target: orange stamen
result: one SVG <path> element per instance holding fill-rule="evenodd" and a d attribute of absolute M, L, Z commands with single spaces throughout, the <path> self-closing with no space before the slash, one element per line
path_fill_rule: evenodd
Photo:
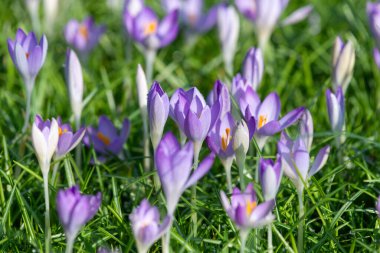
<path fill-rule="evenodd" d="M 102 133 L 100 132 L 98 132 L 97 135 L 97 136 L 107 147 L 110 143 L 110 139 Z"/>
<path fill-rule="evenodd" d="M 59 131 L 59 136 L 60 136 L 68 131 L 67 129 L 62 130 L 61 126 L 60 128 L 59 126 L 58 133 Z"/>
<path fill-rule="evenodd" d="M 258 128 L 260 128 L 266 124 L 267 122 L 267 116 L 265 115 L 260 115 L 259 117 Z"/>
<path fill-rule="evenodd" d="M 227 128 L 226 127 L 225 132 L 222 136 L 221 140 L 222 150 L 225 151 L 226 151 L 227 148 L 232 137 L 230 135 L 230 128 Z"/>
<path fill-rule="evenodd" d="M 157 21 L 152 21 L 148 23 L 145 26 L 144 31 L 144 35 L 147 36 L 152 34 L 156 32 L 157 28 Z"/>
<path fill-rule="evenodd" d="M 246 204 L 246 213 L 247 215 L 251 215 L 254 210 L 257 206 L 257 205 L 256 201 L 251 202 L 251 201 L 248 200 Z"/>
<path fill-rule="evenodd" d="M 87 27 L 84 25 L 80 25 L 78 29 L 79 34 L 85 38 L 87 40 L 89 36 L 89 32 Z"/>

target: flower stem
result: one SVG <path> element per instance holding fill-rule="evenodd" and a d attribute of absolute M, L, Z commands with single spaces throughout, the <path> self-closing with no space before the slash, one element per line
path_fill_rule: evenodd
<path fill-rule="evenodd" d="M 268 253 L 273 253 L 273 249 L 272 236 L 272 224 L 270 224 L 267 226 L 268 230 Z"/>
<path fill-rule="evenodd" d="M 81 144 L 78 144 L 76 148 L 76 164 L 79 170 L 80 172 L 81 170 L 81 159 L 82 161 L 81 152 Z M 80 117 L 81 119 L 80 115 L 76 117 L 75 116 L 76 130 L 78 131 L 80 128 Z"/>
<path fill-rule="evenodd" d="M 51 238 L 50 221 L 50 214 L 49 199 L 48 172 L 47 173 L 43 173 L 44 188 L 45 206 L 45 251 L 46 253 L 50 253 L 50 242 Z M 46 169 L 42 171 L 48 171 L 48 169 Z M 48 164 L 46 165 L 50 167 L 50 164 Z"/>
<path fill-rule="evenodd" d="M 169 253 L 170 251 L 170 228 L 167 233 L 162 237 L 162 253 Z"/>
<path fill-rule="evenodd" d="M 52 179 L 52 183 L 54 186 L 56 181 L 57 177 L 56 179 L 57 175 L 57 172 L 59 168 L 60 163 L 61 162 L 57 161 L 54 166 L 53 169 Z"/>
<path fill-rule="evenodd" d="M 150 84 L 152 81 L 153 73 L 153 69 L 154 63 L 156 56 L 156 50 L 152 49 L 149 49 L 145 51 L 146 69 L 146 75 L 148 84 Z"/>
<path fill-rule="evenodd" d="M 299 216 L 300 222 L 298 226 L 298 230 L 297 247 L 298 253 L 302 253 L 303 252 L 304 244 L 303 240 L 304 234 L 304 219 L 303 221 L 304 212 L 303 193 L 303 191 L 298 191 L 299 209 Z"/>
<path fill-rule="evenodd" d="M 73 252 L 73 248 L 75 239 L 75 237 L 71 236 L 66 236 L 66 251 L 64 252 L 68 253 L 72 253 Z"/>
<path fill-rule="evenodd" d="M 240 185 L 241 189 L 245 189 L 244 171 L 245 167 L 245 154 L 244 157 L 240 157 L 236 159 L 236 162 L 238 166 L 239 170 L 240 181 Z"/>
<path fill-rule="evenodd" d="M 239 235 L 241 243 L 240 249 L 240 253 L 244 253 L 246 244 L 246 241 L 249 234 L 249 231 L 244 230 L 240 230 Z"/>
<path fill-rule="evenodd" d="M 27 93 L 26 110 L 24 122 L 24 125 L 22 129 L 22 133 L 25 133 L 28 126 L 30 115 L 31 99 L 32 94 L 32 90 L 28 88 L 27 89 Z"/>
<path fill-rule="evenodd" d="M 198 163 L 200 151 L 202 146 L 202 142 L 198 141 L 195 141 L 194 144 L 194 154 L 193 169 L 196 170 L 198 166 Z M 193 236 L 196 237 L 197 235 L 197 213 L 195 209 L 192 214 L 193 230 Z M 191 205 L 195 208 L 196 204 L 196 200 L 197 192 L 196 190 L 197 184 L 194 184 L 192 187 Z"/>
<path fill-rule="evenodd" d="M 232 193 L 232 184 L 231 173 L 232 159 L 227 158 L 227 159 L 222 161 L 222 163 L 225 169 L 227 182 L 229 192 Z"/>

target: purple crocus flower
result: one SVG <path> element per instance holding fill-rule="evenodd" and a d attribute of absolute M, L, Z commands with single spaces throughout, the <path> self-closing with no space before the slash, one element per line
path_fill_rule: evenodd
<path fill-rule="evenodd" d="M 137 7 L 132 8 L 125 8 L 124 13 L 124 22 L 128 32 L 132 38 L 145 47 L 152 50 L 156 50 L 160 48 L 164 47 L 172 42 L 176 38 L 178 31 L 178 11 L 176 10 L 171 12 L 160 22 L 157 16 L 154 11 L 150 8 L 145 6 L 138 5 L 136 4 Z"/>
<path fill-rule="evenodd" d="M 26 35 L 23 30 L 19 28 L 16 34 L 15 40 L 8 38 L 8 50 L 13 62 L 20 73 L 24 81 L 26 86 L 27 92 L 31 92 L 34 84 L 35 79 L 37 75 L 45 61 L 48 47 L 48 43 L 45 35 L 42 36 L 39 42 L 38 42 L 37 38 L 33 32 L 31 32 Z"/>
<path fill-rule="evenodd" d="M 224 83 L 219 80 L 217 80 L 214 85 L 213 89 L 210 93 L 207 98 L 207 102 L 210 106 L 212 109 L 212 116 L 218 117 L 219 118 L 223 118 L 227 113 L 231 111 L 231 100 L 229 92 L 227 87 Z"/>
<path fill-rule="evenodd" d="M 74 20 L 70 20 L 66 25 L 64 33 L 66 41 L 71 45 L 79 52 L 83 54 L 86 54 L 90 52 L 98 42 L 101 37 L 105 31 L 105 26 L 96 26 L 92 17 L 88 17 L 81 22 Z"/>
<path fill-rule="evenodd" d="M 351 79 L 353 74 L 353 70 L 355 62 L 355 50 L 352 42 L 348 41 L 345 45 L 340 37 L 337 37 L 334 47 L 333 58 L 332 67 L 333 65 L 333 72 L 334 90 L 337 90 L 339 86 L 341 86 L 344 94 Z"/>
<path fill-rule="evenodd" d="M 102 196 L 100 192 L 95 195 L 83 195 L 81 194 L 78 186 L 74 186 L 65 190 L 59 190 L 57 195 L 56 202 L 57 210 L 59 218 L 64 228 L 68 248 L 72 246 L 77 235 L 81 229 L 87 222 L 93 218 L 98 211 L 101 204 Z"/>
<path fill-rule="evenodd" d="M 57 121 L 58 125 L 58 129 L 59 137 L 57 148 L 55 154 L 55 159 L 59 159 L 63 157 L 77 146 L 82 140 L 86 132 L 84 127 L 80 128 L 77 132 L 73 132 L 70 125 L 68 124 L 63 124 L 60 117 L 58 117 Z M 35 118 L 39 117 L 39 120 L 43 120 L 38 116 Z"/>
<path fill-rule="evenodd" d="M 367 11 L 367 15 L 369 20 L 369 24 L 371 29 L 372 34 L 374 37 L 378 46 L 380 46 L 380 2 L 367 2 L 366 11 Z"/>
<path fill-rule="evenodd" d="M 154 82 L 151 88 L 148 93 L 148 102 L 147 104 L 149 120 L 150 130 L 150 134 L 152 143 L 155 151 L 162 136 L 165 124 L 167 120 L 169 113 L 169 99 L 167 95 L 163 90 L 158 82 Z"/>
<path fill-rule="evenodd" d="M 259 177 L 262 188 L 264 199 L 267 201 L 273 199 L 275 199 L 279 188 L 282 177 L 282 169 L 281 158 L 278 154 L 276 162 L 272 162 L 274 161 L 270 159 L 265 159 L 261 158 L 260 161 L 259 173 Z"/>
<path fill-rule="evenodd" d="M 266 142 L 267 138 L 281 131 L 296 122 L 302 115 L 304 111 L 304 107 L 300 107 L 293 110 L 280 119 L 278 120 L 281 109 L 281 105 L 279 97 L 276 92 L 271 93 L 261 102 L 257 94 L 251 86 L 246 86 L 245 92 L 241 89 L 235 93 L 235 97 L 248 125 L 251 137 L 256 127 L 255 137 L 260 149 L 262 149 Z"/>
<path fill-rule="evenodd" d="M 376 205 L 376 209 L 378 217 L 380 218 L 380 194 L 377 199 Z"/>
<path fill-rule="evenodd" d="M 275 217 L 271 213 L 275 203 L 273 199 L 265 202 L 258 205 L 257 202 L 256 192 L 254 191 L 253 184 L 250 182 L 243 193 L 236 187 L 233 191 L 231 198 L 231 203 L 228 199 L 225 193 L 221 190 L 221 200 L 222 204 L 228 215 L 234 222 L 239 229 L 242 230 L 248 231 L 253 228 L 261 227 L 271 223 Z"/>
<path fill-rule="evenodd" d="M 310 111 L 306 109 L 300 119 L 300 136 L 303 140 L 306 146 L 308 151 L 310 152 L 312 146 L 314 129 L 313 124 L 313 120 Z"/>
<path fill-rule="evenodd" d="M 182 147 L 173 134 L 170 132 L 165 134 L 158 146 L 155 155 L 155 162 L 162 186 L 166 197 L 168 214 L 172 216 L 180 197 L 185 190 L 196 183 L 210 170 L 214 160 L 214 154 L 212 153 L 205 158 L 194 171 L 191 175 L 194 151 L 193 150 L 193 142 L 188 142 Z"/>
<path fill-rule="evenodd" d="M 139 253 L 146 253 L 153 244 L 156 241 L 169 230 L 171 223 L 171 219 L 168 215 L 160 225 L 160 214 L 157 207 L 151 206 L 148 200 L 144 199 L 138 207 L 133 210 L 129 217 L 132 224 L 132 228 L 134 236 L 136 241 L 137 247 Z"/>
<path fill-rule="evenodd" d="M 118 131 L 109 118 L 103 115 L 99 117 L 98 129 L 92 127 L 88 127 L 87 130 L 86 138 L 84 138 L 84 143 L 88 146 L 93 145 L 95 150 L 100 154 L 99 160 L 104 160 L 103 156 L 112 155 L 116 156 L 120 154 L 122 150 L 123 146 L 127 139 L 129 134 L 130 128 L 130 123 L 128 119 L 124 119 L 120 133 L 118 135 Z"/>
<path fill-rule="evenodd" d="M 330 146 L 326 146 L 321 149 L 318 153 L 316 157 L 312 166 L 310 168 L 310 155 L 304 142 L 302 138 L 298 137 L 295 141 L 291 140 L 285 132 L 282 132 L 281 138 L 278 144 L 278 150 L 281 157 L 281 162 L 285 173 L 290 179 L 293 183 L 297 189 L 298 193 L 302 193 L 304 186 L 304 182 L 307 183 L 309 179 L 321 169 L 325 164 L 328 158 L 330 150 Z"/>
<path fill-rule="evenodd" d="M 374 48 L 373 52 L 373 56 L 375 63 L 378 68 L 379 70 L 380 68 L 380 53 L 379 49 L 375 48 Z"/>
<path fill-rule="evenodd" d="M 326 99 L 329 118 L 332 130 L 332 131 L 341 133 L 343 131 L 345 118 L 345 104 L 343 92 L 342 87 L 338 87 L 336 94 L 332 93 L 328 88 L 326 91 Z"/>
<path fill-rule="evenodd" d="M 212 110 L 206 103 L 204 98 L 197 88 L 194 87 L 186 91 L 180 88 L 173 94 L 170 100 L 170 115 L 177 124 L 183 134 L 192 141 L 197 146 L 198 150 L 206 137 L 209 131 L 213 125 L 216 119 L 217 115 L 213 115 Z"/>
<path fill-rule="evenodd" d="M 174 10 L 178 9 L 180 12 L 180 16 L 183 22 L 194 32 L 199 33 L 203 33 L 208 31 L 216 24 L 217 14 L 218 5 L 213 6 L 207 13 L 203 13 L 204 4 L 204 0 L 162 0 L 162 3 L 167 13 L 169 13 Z"/>
<path fill-rule="evenodd" d="M 242 73 L 243 78 L 252 86 L 255 91 L 258 87 L 261 82 L 263 76 L 264 66 L 264 62 L 261 50 L 258 48 L 251 48 L 247 53 L 243 62 Z"/>

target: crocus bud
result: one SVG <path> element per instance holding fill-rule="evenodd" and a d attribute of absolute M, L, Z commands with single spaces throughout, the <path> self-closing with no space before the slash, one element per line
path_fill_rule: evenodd
<path fill-rule="evenodd" d="M 282 177 L 282 170 L 281 159 L 279 155 L 277 155 L 277 160 L 275 163 L 270 159 L 265 159 L 261 158 L 260 160 L 259 175 L 260 181 L 262 188 L 263 194 L 266 201 L 273 199 L 275 199 L 279 188 Z"/>
<path fill-rule="evenodd" d="M 83 81 L 82 70 L 80 62 L 76 54 L 72 49 L 68 49 L 66 55 L 66 80 L 68 88 L 70 99 L 71 107 L 75 118 L 78 122 L 81 118 L 82 108 L 83 104 L 82 103 L 84 86 Z"/>
<path fill-rule="evenodd" d="M 167 120 L 169 113 L 169 99 L 167 95 L 163 90 L 158 82 L 154 82 L 148 94 L 148 101 L 147 101 L 149 120 L 150 132 L 151 140 L 155 150 L 162 136 L 165 124 Z"/>
<path fill-rule="evenodd" d="M 44 0 L 44 9 L 45 25 L 48 32 L 49 33 L 53 31 L 54 25 L 56 19 L 59 6 L 59 0 Z"/>
<path fill-rule="evenodd" d="M 169 230 L 171 223 L 171 219 L 168 215 L 160 225 L 160 215 L 157 207 L 151 206 L 148 200 L 144 199 L 138 207 L 133 210 L 129 217 L 132 224 L 132 228 L 134 236 L 136 241 L 138 252 L 141 253 L 148 252 L 149 249 L 153 244 L 156 241 Z"/>
<path fill-rule="evenodd" d="M 101 204 L 102 196 L 100 192 L 95 195 L 82 195 L 79 190 L 79 186 L 74 186 L 65 190 L 59 190 L 57 195 L 56 202 L 57 210 L 59 218 L 64 228 L 67 244 L 73 244 L 76 236 L 85 224 L 94 217 L 98 210 Z"/>
<path fill-rule="evenodd" d="M 376 209 L 378 217 L 380 218 L 380 197 L 379 195 L 377 201 L 376 205 Z"/>
<path fill-rule="evenodd" d="M 334 88 L 336 92 L 339 86 L 341 86 L 344 94 L 352 77 L 355 60 L 355 50 L 352 42 L 349 40 L 345 45 L 339 36 L 337 38 L 334 45 L 333 60 L 333 74 Z"/>
<path fill-rule="evenodd" d="M 138 64 L 137 75 L 137 89 L 139 106 L 142 113 L 143 115 L 144 113 L 143 117 L 146 117 L 147 104 L 148 88 L 147 80 L 143 69 L 140 64 Z"/>
<path fill-rule="evenodd" d="M 233 74 L 233 61 L 236 50 L 236 47 L 238 39 L 240 26 L 238 14 L 233 6 L 228 6 L 224 5 L 219 7 L 217 19 L 219 34 L 219 38 L 222 45 L 222 49 L 224 62 L 225 66 L 227 72 L 231 75 Z"/>
<path fill-rule="evenodd" d="M 34 31 L 38 32 L 40 28 L 39 17 L 39 10 L 40 0 L 25 0 L 26 6 L 28 10 L 32 21 L 33 29 Z"/>
<path fill-rule="evenodd" d="M 250 140 L 249 135 L 249 130 L 244 120 L 241 120 L 237 125 L 233 138 L 233 148 L 235 152 L 235 156 L 238 164 L 243 163 L 244 163 L 249 147 Z"/>
<path fill-rule="evenodd" d="M 332 131 L 337 132 L 342 132 L 343 130 L 345 118 L 345 104 L 343 92 L 341 87 L 338 87 L 336 94 L 332 93 L 328 88 L 326 92 L 326 97 L 328 113 Z"/>
<path fill-rule="evenodd" d="M 310 152 L 313 140 L 313 120 L 309 110 L 306 109 L 300 119 L 300 136 L 303 140 L 309 152 Z"/>
<path fill-rule="evenodd" d="M 262 53 L 260 49 L 252 48 L 247 52 L 247 53 L 244 60 L 242 70 L 242 74 L 245 79 L 248 83 L 248 84 L 252 85 L 253 89 L 256 90 L 261 82 L 263 76 L 264 64 Z"/>
<path fill-rule="evenodd" d="M 44 122 L 41 117 L 38 115 L 36 115 L 32 130 L 32 140 L 36 155 L 41 169 L 44 177 L 48 175 L 50 167 L 50 164 L 52 157 L 56 150 L 59 138 L 58 123 L 53 117 L 52 121 L 48 120 Z"/>

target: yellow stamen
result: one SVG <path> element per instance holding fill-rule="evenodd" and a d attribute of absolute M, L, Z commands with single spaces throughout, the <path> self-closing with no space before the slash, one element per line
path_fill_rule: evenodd
<path fill-rule="evenodd" d="M 258 124 L 258 128 L 260 128 L 266 124 L 267 122 L 267 116 L 265 115 L 260 115 L 259 118 Z"/>
<path fill-rule="evenodd" d="M 227 147 L 228 147 L 229 143 L 232 138 L 230 135 L 230 128 L 226 128 L 225 131 L 225 132 L 222 136 L 221 140 L 222 150 L 225 151 L 226 151 Z"/>
<path fill-rule="evenodd" d="M 79 34 L 85 38 L 87 40 L 89 36 L 89 32 L 87 27 L 84 25 L 80 25 L 78 29 Z"/>
<path fill-rule="evenodd" d="M 97 135 L 97 136 L 107 147 L 110 143 L 110 139 L 102 133 L 100 132 L 98 132 Z"/>
<path fill-rule="evenodd" d="M 251 202 L 251 201 L 248 200 L 246 204 L 246 213 L 247 215 L 251 215 L 254 210 L 255 209 L 257 205 L 256 201 Z"/>
<path fill-rule="evenodd" d="M 152 34 L 156 32 L 157 28 L 157 21 L 152 21 L 148 23 L 145 26 L 144 31 L 144 35 L 147 36 Z"/>
<path fill-rule="evenodd" d="M 58 133 L 59 131 L 59 136 L 60 136 L 68 131 L 67 129 L 62 130 L 61 126 L 60 128 L 59 126 Z"/>

